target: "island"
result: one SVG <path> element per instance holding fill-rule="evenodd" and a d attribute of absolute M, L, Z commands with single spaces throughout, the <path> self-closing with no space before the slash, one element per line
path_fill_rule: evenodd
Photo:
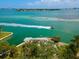
<path fill-rule="evenodd" d="M 39 9 L 16 9 L 16 11 L 21 12 L 32 11 L 54 11 L 65 10 L 78 10 L 79 8 L 70 8 L 58 9 L 60 8 L 56 9 L 41 9 L 37 8 Z"/>

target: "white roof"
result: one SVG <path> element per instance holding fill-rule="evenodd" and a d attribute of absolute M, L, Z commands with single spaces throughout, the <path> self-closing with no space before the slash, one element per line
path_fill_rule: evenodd
<path fill-rule="evenodd" d="M 29 37 L 30 38 L 25 38 L 24 41 L 35 40 L 48 40 L 48 38 L 46 37 L 39 38 L 35 38 Z"/>

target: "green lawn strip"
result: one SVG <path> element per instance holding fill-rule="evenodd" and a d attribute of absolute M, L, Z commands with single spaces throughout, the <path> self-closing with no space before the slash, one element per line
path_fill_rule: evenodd
<path fill-rule="evenodd" d="M 0 40 L 2 40 L 12 35 L 14 33 L 10 32 L 1 32 L 0 35 Z"/>

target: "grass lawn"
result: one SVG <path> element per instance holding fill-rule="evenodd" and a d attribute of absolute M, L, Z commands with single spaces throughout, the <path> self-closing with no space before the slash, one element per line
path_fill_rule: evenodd
<path fill-rule="evenodd" d="M 0 40 L 4 39 L 12 35 L 14 33 L 10 32 L 3 32 L 1 33 L 0 34 Z"/>

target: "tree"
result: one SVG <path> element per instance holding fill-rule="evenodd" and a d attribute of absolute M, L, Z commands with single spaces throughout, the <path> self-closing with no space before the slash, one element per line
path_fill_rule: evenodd
<path fill-rule="evenodd" d="M 18 56 L 18 52 L 17 47 L 13 46 L 10 46 L 9 57 L 14 59 L 15 58 L 19 57 Z"/>
<path fill-rule="evenodd" d="M 79 35 L 75 35 L 77 36 L 74 36 L 74 38 L 70 44 L 69 48 L 70 46 L 70 48 L 73 52 L 75 59 L 76 59 L 77 54 L 79 51 L 78 52 L 79 48 Z"/>
<path fill-rule="evenodd" d="M 0 58 L 6 58 L 8 54 L 7 52 L 10 48 L 9 44 L 6 42 L 0 42 Z"/>

